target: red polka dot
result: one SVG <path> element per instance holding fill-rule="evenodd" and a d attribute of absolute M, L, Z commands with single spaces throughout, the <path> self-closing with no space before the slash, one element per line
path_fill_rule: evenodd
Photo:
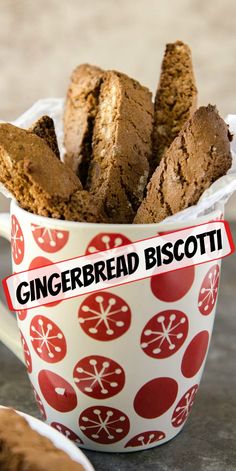
<path fill-rule="evenodd" d="M 52 321 L 44 316 L 35 316 L 32 320 L 30 326 L 30 332 L 31 342 L 34 349 L 38 356 L 47 362 L 51 363 L 55 363 L 61 361 L 65 357 L 67 350 L 66 342 L 65 337 L 63 333 L 59 327 Z"/>
<path fill-rule="evenodd" d="M 137 414 L 144 418 L 150 419 L 159 417 L 169 410 L 176 398 L 178 391 L 178 384 L 174 379 L 165 377 L 160 377 L 162 378 L 157 378 L 150 381 L 140 388 L 134 400 L 134 408 Z"/>
<path fill-rule="evenodd" d="M 118 233 L 101 233 L 97 235 L 96 235 L 90 242 L 86 250 L 86 254 L 92 254 L 97 252 L 121 247 L 122 245 L 126 245 L 132 242 L 128 238 L 122 234 Z"/>
<path fill-rule="evenodd" d="M 45 257 L 39 256 L 32 260 L 29 266 L 29 270 L 31 270 L 39 268 L 46 266 L 52 265 L 53 263 L 52 261 Z M 48 303 L 50 304 L 45 304 L 44 307 L 53 307 L 59 304 L 62 301 L 57 301 L 53 302 Z M 54 266 L 56 271 L 56 269 L 59 271 L 57 266 L 55 265 Z"/>
<path fill-rule="evenodd" d="M 79 418 L 79 423 L 80 429 L 89 439 L 94 441 L 98 443 L 106 444 L 110 444 L 115 443 L 121 440 L 129 433 L 130 426 L 129 417 L 120 410 L 111 407 L 98 405 L 88 408 L 82 412 Z"/>
<path fill-rule="evenodd" d="M 144 328 L 141 337 L 141 347 L 148 356 L 155 358 L 166 358 L 176 353 L 181 347 L 185 341 L 188 333 L 188 318 L 182 311 L 174 310 L 167 310 L 159 313 L 150 319 Z"/>
<path fill-rule="evenodd" d="M 42 393 L 45 399 L 50 406 L 56 410 L 62 412 L 68 412 L 73 410 L 77 405 L 77 399 L 76 394 L 74 390 L 70 384 L 65 379 L 53 372 L 46 370 L 41 370 L 38 377 L 39 385 Z"/>
<path fill-rule="evenodd" d="M 28 345 L 22 332 L 20 331 L 21 340 L 23 348 L 24 355 L 26 367 L 29 374 L 30 373 L 32 372 L 32 360 L 29 348 L 28 349 Z"/>
<path fill-rule="evenodd" d="M 155 443 L 165 438 L 165 433 L 161 431 L 146 431 L 144 432 L 139 434 L 130 439 L 125 446 L 125 448 L 130 447 L 145 447 L 151 444 L 151 443 Z"/>
<path fill-rule="evenodd" d="M 43 419 L 46 420 L 47 418 L 44 406 L 40 397 L 34 387 L 32 383 L 32 387 L 33 391 L 38 407 Z"/>
<path fill-rule="evenodd" d="M 26 310 L 16 311 L 16 312 L 18 319 L 22 321 L 25 320 L 26 316 L 27 318 L 27 310 L 25 309 Z"/>
<path fill-rule="evenodd" d="M 202 315 L 208 315 L 212 312 L 216 302 L 217 298 L 218 290 L 219 286 L 220 270 L 219 265 L 216 264 L 209 270 L 205 276 L 200 289 L 198 301 L 198 308 Z"/>
<path fill-rule="evenodd" d="M 69 231 L 58 230 L 34 224 L 31 224 L 32 234 L 34 239 L 36 243 L 42 250 L 46 252 L 53 253 L 57 252 L 63 248 L 67 244 L 69 237 Z"/>
<path fill-rule="evenodd" d="M 196 394 L 198 389 L 198 385 L 194 385 L 185 393 L 176 406 L 172 416 L 172 424 L 174 427 L 178 427 L 182 425 L 187 419 L 193 405 Z"/>
<path fill-rule="evenodd" d="M 127 332 L 130 326 L 131 320 L 131 311 L 129 306 L 124 299 L 112 293 L 103 291 L 89 295 L 82 303 L 79 309 L 78 316 L 80 325 L 86 334 L 95 339 L 101 341 L 111 341 Z"/>
<path fill-rule="evenodd" d="M 183 269 L 165 273 L 155 276 L 151 278 L 151 289 L 155 297 L 165 302 L 172 302 L 177 301 L 185 296 L 190 289 L 193 283 L 194 279 L 194 272 L 195 274 L 194 265 Z"/>
<path fill-rule="evenodd" d="M 18 220 L 16 216 L 12 215 L 11 220 L 11 246 L 13 259 L 15 264 L 18 265 L 23 261 L 25 251 L 25 247 L 24 236 L 20 225 Z"/>
<path fill-rule="evenodd" d="M 54 428 L 65 436 L 72 441 L 78 446 L 82 444 L 83 444 L 83 442 L 79 436 L 73 431 L 71 429 L 64 425 L 60 423 L 56 422 L 52 422 L 51 425 Z"/>
<path fill-rule="evenodd" d="M 202 331 L 195 336 L 189 344 L 185 352 L 182 360 L 181 369 L 182 373 L 185 377 L 190 378 L 194 376 L 198 372 L 201 367 L 206 355 L 207 350 L 209 341 L 209 333 L 206 331 Z"/>
<path fill-rule="evenodd" d="M 125 374 L 123 369 L 120 364 L 109 358 L 98 355 L 91 355 L 80 360 L 75 366 L 73 374 L 75 382 L 80 391 L 89 396 L 96 399 L 105 399 L 113 396 L 119 393 L 123 389 L 125 382 Z"/>

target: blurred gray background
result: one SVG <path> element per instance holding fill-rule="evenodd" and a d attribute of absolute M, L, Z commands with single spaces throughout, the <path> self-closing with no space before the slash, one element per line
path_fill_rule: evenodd
<path fill-rule="evenodd" d="M 107 68 L 118 69 L 134 77 L 154 91 L 156 87 L 165 43 L 181 39 L 191 45 L 199 94 L 199 104 L 215 103 L 221 114 L 236 113 L 236 88 L 235 84 L 236 70 L 236 0 L 78 0 L 0 0 L 0 120 L 13 120 L 29 107 L 39 98 L 53 96 L 64 96 L 72 69 L 79 63 L 88 62 Z M 236 219 L 236 198 L 232 198 L 227 211 L 228 217 Z M 5 210 L 9 204 L 0 196 L 0 210 Z"/>

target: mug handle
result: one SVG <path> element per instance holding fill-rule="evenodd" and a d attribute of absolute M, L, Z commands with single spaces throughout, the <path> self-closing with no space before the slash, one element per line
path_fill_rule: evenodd
<path fill-rule="evenodd" d="M 24 364 L 24 359 L 20 337 L 19 330 L 17 326 L 17 322 L 1 301 L 0 302 L 0 339 Z M 11 237 L 10 214 L 8 213 L 0 213 L 0 236 L 10 241 Z"/>

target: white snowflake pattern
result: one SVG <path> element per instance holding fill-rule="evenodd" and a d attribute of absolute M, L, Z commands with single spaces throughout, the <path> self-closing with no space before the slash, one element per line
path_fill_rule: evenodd
<path fill-rule="evenodd" d="M 122 245 L 123 243 L 122 239 L 120 237 L 116 237 L 114 240 L 114 243 L 111 244 L 111 237 L 108 235 L 103 235 L 101 238 L 101 240 L 104 245 L 104 249 L 107 250 L 109 249 L 118 247 Z M 95 246 L 91 246 L 88 248 L 88 252 L 93 253 L 97 252 L 98 250 Z"/>
<path fill-rule="evenodd" d="M 113 415 L 113 411 L 109 410 L 106 411 L 105 419 L 102 419 L 102 412 L 98 409 L 94 409 L 93 412 L 94 415 L 97 416 L 97 420 L 90 419 L 89 417 L 85 416 L 82 417 L 82 421 L 85 423 L 88 423 L 88 425 L 80 426 L 81 431 L 86 431 L 89 429 L 94 429 L 94 433 L 90 436 L 94 439 L 99 439 L 100 434 L 104 431 L 107 436 L 108 440 L 112 440 L 116 437 L 113 434 L 114 432 L 118 434 L 123 433 L 124 429 L 122 427 L 118 427 L 114 424 L 125 422 L 126 417 L 121 415 L 116 420 L 110 420 Z"/>
<path fill-rule="evenodd" d="M 55 352 L 60 353 L 61 351 L 61 347 L 56 345 L 51 341 L 56 339 L 60 340 L 64 337 L 63 336 L 60 332 L 55 335 L 50 335 L 51 332 L 53 328 L 52 324 L 44 322 L 44 320 L 39 318 L 38 323 L 38 328 L 36 328 L 33 324 L 31 327 L 31 331 L 36 334 L 38 335 L 38 337 L 32 336 L 31 337 L 32 344 L 35 340 L 40 342 L 40 344 L 36 349 L 39 354 L 43 354 L 43 348 L 45 345 L 49 358 L 54 358 L 54 356 Z"/>
<path fill-rule="evenodd" d="M 80 445 L 82 444 L 82 440 L 78 437 L 76 438 L 72 438 L 72 436 L 71 431 L 65 428 L 63 428 L 58 424 L 56 424 L 55 427 L 57 430 L 69 439 L 73 441 L 75 444 Z"/>
<path fill-rule="evenodd" d="M 175 426 L 180 425 L 186 420 L 193 405 L 195 396 L 197 391 L 197 387 L 196 387 L 186 393 L 181 401 L 184 399 L 185 402 L 183 406 L 177 406 L 174 412 L 174 416 L 172 418 L 172 422 Z"/>
<path fill-rule="evenodd" d="M 160 435 L 156 437 L 154 433 L 150 433 L 149 435 L 145 437 L 144 435 L 139 436 L 137 439 L 140 443 L 140 446 L 148 445 L 154 441 L 156 441 L 160 440 L 164 438 L 164 434 L 160 434 Z"/>
<path fill-rule="evenodd" d="M 111 324 L 113 324 L 117 327 L 124 327 L 124 321 L 121 321 L 112 319 L 112 316 L 120 312 L 127 312 L 129 308 L 125 305 L 118 309 L 112 310 L 112 307 L 116 305 L 116 299 L 112 297 L 109 299 L 107 308 L 104 307 L 104 300 L 103 296 L 96 296 L 95 299 L 99 307 L 99 310 L 94 310 L 96 309 L 91 308 L 86 304 L 82 306 L 82 311 L 88 313 L 95 314 L 90 317 L 82 318 L 84 317 L 79 317 L 79 322 L 82 324 L 86 322 L 86 321 L 97 320 L 97 322 L 94 327 L 91 327 L 88 329 L 91 334 L 97 334 L 99 326 L 104 323 L 106 330 L 106 335 L 113 335 L 114 331 Z"/>
<path fill-rule="evenodd" d="M 11 238 L 12 250 L 15 256 L 15 258 L 16 260 L 21 257 L 22 253 L 22 250 L 19 245 L 19 241 L 22 242 L 23 242 L 23 236 L 21 232 L 21 230 L 17 222 L 15 221 L 13 221 L 11 234 Z"/>
<path fill-rule="evenodd" d="M 49 243 L 50 247 L 55 247 L 56 245 L 56 240 L 59 239 L 61 239 L 60 240 L 64 238 L 64 236 L 63 232 L 58 231 L 42 226 L 32 226 L 32 231 L 38 231 L 43 230 L 40 232 L 40 236 L 36 237 L 37 240 L 39 244 L 43 244 L 46 240 L 49 240 Z"/>
<path fill-rule="evenodd" d="M 202 307 L 203 304 L 205 304 L 204 309 L 204 311 L 206 311 L 213 306 L 214 306 L 216 300 L 218 289 L 219 273 L 219 269 L 215 268 L 214 272 L 210 272 L 208 275 L 209 284 L 210 286 L 206 288 L 203 287 L 200 292 L 200 295 L 205 295 L 198 304 L 199 307 Z"/>
<path fill-rule="evenodd" d="M 175 333 L 174 331 L 182 324 L 186 323 L 186 318 L 182 317 L 178 323 L 174 323 L 176 319 L 176 315 L 174 313 L 169 316 L 169 322 L 167 326 L 165 326 L 165 322 L 167 318 L 163 314 L 157 317 L 156 321 L 160 326 L 161 330 L 154 330 L 148 329 L 144 331 L 144 335 L 147 337 L 154 335 L 156 336 L 149 341 L 147 341 L 142 343 L 141 346 L 145 350 L 150 344 L 154 343 L 156 344 L 159 340 L 158 346 L 152 349 L 153 354 L 158 354 L 162 352 L 162 347 L 167 342 L 169 350 L 175 349 L 174 339 L 180 339 L 183 337 L 183 333 Z"/>
<path fill-rule="evenodd" d="M 97 359 L 92 359 L 88 362 L 93 368 L 93 372 L 88 371 L 81 367 L 79 367 L 75 370 L 80 374 L 83 374 L 87 375 L 83 378 L 74 378 L 75 382 L 78 384 L 83 381 L 87 381 L 91 382 L 90 386 L 86 386 L 84 389 L 85 392 L 91 393 L 98 384 L 100 386 L 101 392 L 104 396 L 109 393 L 109 390 L 104 387 L 108 384 L 110 387 L 114 388 L 118 386 L 118 382 L 114 381 L 109 381 L 109 376 L 120 375 L 122 372 L 121 368 L 116 368 L 115 370 L 106 373 L 106 370 L 110 367 L 110 363 L 107 361 L 103 361 L 100 371 L 97 366 Z"/>

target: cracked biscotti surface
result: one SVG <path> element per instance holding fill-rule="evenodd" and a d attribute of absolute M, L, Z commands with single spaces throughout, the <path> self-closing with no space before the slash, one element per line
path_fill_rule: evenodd
<path fill-rule="evenodd" d="M 153 141 L 153 158 L 151 164 L 151 171 L 154 171 L 159 163 L 165 151 L 170 145 L 174 139 L 178 134 L 185 123 L 196 109 L 197 105 L 197 92 L 191 56 L 191 52 L 189 46 L 180 41 L 171 44 L 167 44 L 165 54 L 163 59 L 160 79 L 156 94 L 155 101 Z"/>
<path fill-rule="evenodd" d="M 79 179 L 71 169 L 57 158 L 45 141 L 31 132 L 21 129 L 9 124 L 0 124 L 0 181 L 14 196 L 23 208 L 31 212 L 41 215 L 56 218 L 80 221 L 97 222 L 104 221 L 105 217 L 100 209 L 100 212 L 93 196 L 82 190 L 82 186 Z"/>
<path fill-rule="evenodd" d="M 58 159 L 44 140 L 31 132 L 19 128 L 9 124 L 0 124 L 0 177 L 1 181 L 6 187 L 12 193 L 23 208 L 40 215 L 59 217 L 56 206 L 59 200 L 68 201 L 72 193 L 82 188 L 79 180 L 72 170 L 61 162 Z"/>
<path fill-rule="evenodd" d="M 66 150 L 65 161 L 78 175 L 84 186 L 87 178 L 89 164 L 91 159 L 92 147 L 92 136 L 94 121 L 97 111 L 98 99 L 101 82 L 103 75 L 103 71 L 99 68 L 88 64 L 84 64 L 79 66 L 73 71 L 69 88 L 67 94 L 64 116 L 64 143 Z"/>
<path fill-rule="evenodd" d="M 30 427 L 26 420 L 11 409 L 6 409 L 0 408 L 0 467 L 1 471 L 17 471 L 21 470 L 28 471 L 34 470 L 35 471 L 84 471 L 83 466 L 73 460 L 63 451 L 55 447 L 53 443 L 47 438 L 41 435 Z"/>
<path fill-rule="evenodd" d="M 32 125 L 28 130 L 44 140 L 58 158 L 60 159 L 60 154 L 58 146 L 57 137 L 55 131 L 55 129 L 53 119 L 46 115 L 44 115 L 34 123 Z"/>
<path fill-rule="evenodd" d="M 119 223 L 127 223 L 132 222 L 135 213 L 142 199 L 149 172 L 149 161 L 151 154 L 151 139 L 153 120 L 153 106 L 151 100 L 151 94 L 148 89 L 142 86 L 136 81 L 121 73 L 114 71 L 109 71 L 104 75 L 100 90 L 98 106 L 94 124 L 92 150 L 93 152 L 86 184 L 86 188 L 96 196 L 98 202 L 104 210 L 110 222 Z"/>
<path fill-rule="evenodd" d="M 202 193 L 216 180 L 225 174 L 231 165 L 230 138 L 227 125 L 219 115 L 214 106 L 209 105 L 206 107 L 200 107 L 189 120 L 164 155 L 160 165 L 154 173 L 148 185 L 147 195 L 139 208 L 136 216 L 134 220 L 135 223 L 154 223 L 162 221 L 165 218 L 189 206 L 196 204 Z"/>
<path fill-rule="evenodd" d="M 83 190 L 78 190 L 72 194 L 68 202 L 66 203 L 62 202 L 58 202 L 57 209 L 65 220 L 84 222 L 97 223 L 108 223 L 107 217 L 101 205 L 98 204 L 96 198 L 91 194 L 87 191 Z"/>

